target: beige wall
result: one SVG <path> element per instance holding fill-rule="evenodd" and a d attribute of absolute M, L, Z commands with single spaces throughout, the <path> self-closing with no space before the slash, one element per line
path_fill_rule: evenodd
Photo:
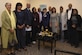
<path fill-rule="evenodd" d="M 0 15 L 1 15 L 2 11 L 5 9 L 4 5 L 6 2 L 11 2 L 12 3 L 12 10 L 14 10 L 15 9 L 15 5 L 17 2 L 21 2 L 23 4 L 23 10 L 26 7 L 26 4 L 28 2 L 31 3 L 31 8 L 34 7 L 38 8 L 41 4 L 44 4 L 47 5 L 47 8 L 48 6 L 52 6 L 53 7 L 53 6 L 56 7 L 58 13 L 59 12 L 59 7 L 62 6 L 64 7 L 64 12 L 68 8 L 68 4 L 71 3 L 73 4 L 73 8 L 77 8 L 79 10 L 79 13 L 82 16 L 82 0 L 0 0 Z M 0 20 L 0 26 L 1 26 L 1 20 Z M 1 16 L 0 16 L 1 17 Z M 1 18 L 0 18 L 1 19 Z"/>
<path fill-rule="evenodd" d="M 27 1 L 29 4 L 29 0 L 0 0 L 0 28 L 1 26 L 1 14 L 4 9 L 5 11 L 5 6 L 4 6 L 6 2 L 8 2 L 12 3 L 12 10 L 16 9 L 15 8 L 15 6 L 17 2 L 21 2 L 23 5 L 23 10 L 26 6 Z"/>
<path fill-rule="evenodd" d="M 31 6 L 34 7 L 38 8 L 41 4 L 44 4 L 48 6 L 46 7 L 50 6 L 54 7 L 52 6 L 56 7 L 57 11 L 58 13 L 59 11 L 59 7 L 62 6 L 64 7 L 64 11 L 68 8 L 68 4 L 71 3 L 73 4 L 73 8 L 77 8 L 79 11 L 79 12 L 81 15 L 82 17 L 82 0 L 30 0 Z"/>

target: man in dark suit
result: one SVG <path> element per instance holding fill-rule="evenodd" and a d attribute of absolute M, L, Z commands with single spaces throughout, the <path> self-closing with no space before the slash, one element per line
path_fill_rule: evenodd
<path fill-rule="evenodd" d="M 48 8 L 48 12 L 47 12 L 49 15 L 50 17 L 52 13 L 52 7 L 50 5 Z M 48 27 L 49 31 L 53 31 L 52 30 L 50 26 Z M 50 22 L 49 21 L 49 23 L 50 23 Z M 49 25 L 49 24 L 48 23 L 48 25 Z"/>
<path fill-rule="evenodd" d="M 67 14 L 67 29 L 68 27 L 67 35 L 68 43 L 71 43 L 70 39 L 71 39 L 70 35 L 71 31 L 71 21 L 70 20 L 73 13 L 73 10 L 71 2 L 68 6 L 68 9 L 66 10 Z"/>
<path fill-rule="evenodd" d="M 32 39 L 31 41 L 31 35 L 32 27 L 31 29 L 32 25 L 32 21 L 33 17 L 31 10 L 30 12 L 30 5 L 31 4 L 27 3 L 27 7 L 24 11 L 25 18 L 26 20 L 25 19 L 26 27 L 26 45 L 32 44 L 31 43 Z M 30 29 L 30 30 L 29 31 L 29 29 Z"/>
<path fill-rule="evenodd" d="M 71 3 L 68 5 L 68 9 L 66 10 L 68 18 L 69 21 L 73 12 L 72 4 Z"/>

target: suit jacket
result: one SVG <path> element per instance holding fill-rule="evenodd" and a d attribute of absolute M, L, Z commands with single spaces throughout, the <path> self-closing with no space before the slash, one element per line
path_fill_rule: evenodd
<path fill-rule="evenodd" d="M 68 13 L 69 9 L 66 10 L 67 16 L 68 19 Z M 73 10 L 72 8 L 72 11 L 71 16 L 72 16 L 74 8 Z M 71 18 L 71 17 L 70 16 L 70 18 Z"/>
<path fill-rule="evenodd" d="M 52 12 L 50 11 L 48 11 L 48 12 L 50 16 Z"/>
<path fill-rule="evenodd" d="M 26 8 L 24 11 L 25 21 L 26 25 L 30 25 L 31 26 L 32 25 L 32 21 L 33 17 L 32 12 Z"/>

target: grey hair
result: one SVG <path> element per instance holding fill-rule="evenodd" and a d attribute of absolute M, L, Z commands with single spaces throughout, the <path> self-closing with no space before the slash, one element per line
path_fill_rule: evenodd
<path fill-rule="evenodd" d="M 8 4 L 12 4 L 8 2 L 4 4 L 6 5 L 5 6 Z"/>

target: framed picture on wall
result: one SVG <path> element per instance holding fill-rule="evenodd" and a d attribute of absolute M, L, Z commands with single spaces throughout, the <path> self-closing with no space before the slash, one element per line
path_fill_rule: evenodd
<path fill-rule="evenodd" d="M 41 11 L 45 8 L 47 8 L 47 5 L 43 4 L 40 5 Z"/>

